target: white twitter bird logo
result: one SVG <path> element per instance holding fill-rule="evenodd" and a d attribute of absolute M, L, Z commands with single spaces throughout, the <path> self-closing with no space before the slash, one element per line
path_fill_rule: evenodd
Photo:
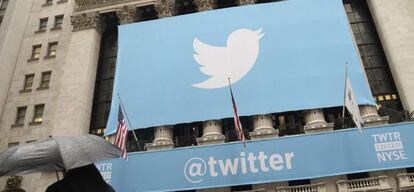
<path fill-rule="evenodd" d="M 227 47 L 219 47 L 206 44 L 195 38 L 193 42 L 193 46 L 195 51 L 194 58 L 201 65 L 200 71 L 207 75 L 211 76 L 210 78 L 202 82 L 192 85 L 195 87 L 206 89 L 213 89 L 228 86 L 228 79 L 230 78 L 232 84 L 243 78 L 251 69 L 257 60 L 259 52 L 259 40 L 263 37 L 262 28 L 255 31 L 243 28 L 233 31 L 227 38 Z"/>

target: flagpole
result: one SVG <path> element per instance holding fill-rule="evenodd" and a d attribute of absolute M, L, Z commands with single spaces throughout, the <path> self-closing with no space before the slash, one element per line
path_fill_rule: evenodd
<path fill-rule="evenodd" d="M 345 112 L 345 108 L 346 94 L 347 80 L 348 76 L 347 78 L 348 74 L 348 62 L 346 62 L 345 71 L 345 75 L 344 92 L 343 103 L 342 118 L 342 123 L 341 127 L 344 128 L 344 124 Z"/>
<path fill-rule="evenodd" d="M 232 100 L 232 104 L 235 105 L 235 103 L 233 94 L 232 90 L 231 85 L 230 77 L 228 77 L 228 80 L 230 92 Z M 239 123 L 240 124 L 241 134 L 243 134 L 243 139 L 244 137 L 243 128 L 242 129 L 241 123 L 239 117 L 237 113 L 237 112 L 236 110 L 234 116 L 236 116 Z M 242 141 L 242 142 L 244 146 L 244 148 L 247 148 L 246 143 L 245 145 L 244 139 Z M 238 125 L 234 125 L 238 127 L 240 126 Z M 234 109 L 234 106 L 233 107 Z M 236 131 L 237 133 L 237 130 Z"/>
<path fill-rule="evenodd" d="M 132 130 L 133 135 L 136 142 L 140 151 L 141 151 L 141 146 L 140 148 L 139 142 L 134 130 L 132 128 L 132 124 L 131 124 L 129 119 L 125 108 L 121 99 L 120 95 L 118 94 L 116 95 L 118 96 L 120 103 L 121 107 L 125 114 L 125 116 L 128 122 L 129 126 Z"/>

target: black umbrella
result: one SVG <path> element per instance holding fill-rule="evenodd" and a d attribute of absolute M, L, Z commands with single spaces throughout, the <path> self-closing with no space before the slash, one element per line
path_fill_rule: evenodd
<path fill-rule="evenodd" d="M 118 157 L 120 156 L 121 152 L 118 148 L 100 137 L 92 135 L 83 135 L 79 136 L 64 136 L 49 138 L 48 139 L 31 143 L 17 146 L 10 148 L 1 153 L 0 154 L 0 176 L 32 173 L 42 171 L 48 171 L 69 170 L 90 164 L 102 160 Z"/>
<path fill-rule="evenodd" d="M 105 182 L 100 173 L 97 169 L 92 163 L 88 165 L 73 169 L 68 171 L 64 179 L 61 180 L 54 183 L 47 188 L 46 192 L 116 192 L 110 185 Z"/>

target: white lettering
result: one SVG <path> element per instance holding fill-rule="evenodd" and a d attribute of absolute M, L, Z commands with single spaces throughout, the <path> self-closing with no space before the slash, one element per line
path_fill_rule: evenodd
<path fill-rule="evenodd" d="M 394 139 L 397 140 L 401 140 L 400 135 L 400 133 L 398 132 L 394 132 Z"/>
<path fill-rule="evenodd" d="M 208 166 L 209 164 L 210 171 L 210 175 L 214 177 L 218 176 L 218 174 L 215 170 L 215 166 L 217 163 L 217 161 L 213 159 L 215 158 L 213 157 L 209 157 Z"/>
<path fill-rule="evenodd" d="M 281 155 L 277 154 L 274 154 L 270 156 L 269 161 L 270 166 L 273 170 L 278 171 L 283 169 L 283 159 Z"/>
<path fill-rule="evenodd" d="M 211 156 L 208 159 L 207 165 L 204 160 L 198 157 L 191 158 L 186 164 L 184 168 L 184 172 L 186 179 L 190 182 L 194 183 L 198 183 L 204 180 L 202 177 L 206 174 L 206 171 L 208 171 L 211 177 L 216 177 L 220 174 L 224 176 L 242 174 L 249 174 L 261 172 L 269 172 L 270 170 L 279 171 L 285 169 L 293 169 L 293 164 L 294 152 L 289 152 L 282 154 L 272 153 L 274 154 L 266 155 L 263 151 L 259 151 L 258 154 L 241 152 L 239 157 L 237 157 L 226 159 L 218 160 Z"/>
<path fill-rule="evenodd" d="M 257 160 L 257 159 L 256 155 L 255 157 L 253 153 L 249 153 L 248 158 L 250 169 L 251 172 L 254 173 L 258 172 L 258 170 L 255 166 L 255 162 L 253 161 Z"/>
<path fill-rule="evenodd" d="M 227 176 L 229 171 L 230 171 L 232 175 L 236 175 L 237 173 L 238 162 L 239 158 L 235 158 L 233 162 L 232 163 L 231 159 L 226 159 L 224 165 L 223 160 L 218 160 L 219 165 L 223 176 Z"/>
<path fill-rule="evenodd" d="M 399 152 L 401 159 L 405 160 L 406 158 L 407 160 L 407 157 L 404 150 L 399 150 Z"/>
<path fill-rule="evenodd" d="M 241 154 L 240 152 L 241 165 L 242 173 L 245 174 L 247 173 L 246 163 L 245 154 L 243 151 Z"/>
<path fill-rule="evenodd" d="M 294 156 L 294 153 L 292 152 L 288 153 L 285 153 L 285 155 L 286 165 L 287 169 L 292 169 L 292 160 Z"/>
<path fill-rule="evenodd" d="M 201 176 L 202 174 L 202 164 L 200 163 L 194 163 L 190 165 L 189 172 L 190 176 Z"/>
<path fill-rule="evenodd" d="M 386 142 L 387 141 L 387 137 L 388 133 L 384 133 L 386 134 L 379 134 L 379 138 L 380 142 Z"/>
<path fill-rule="evenodd" d="M 270 171 L 269 170 L 269 169 L 266 165 L 265 161 L 268 157 L 263 153 L 265 152 L 259 152 L 259 154 L 258 158 L 260 163 L 260 167 L 261 171 L 266 172 Z"/>

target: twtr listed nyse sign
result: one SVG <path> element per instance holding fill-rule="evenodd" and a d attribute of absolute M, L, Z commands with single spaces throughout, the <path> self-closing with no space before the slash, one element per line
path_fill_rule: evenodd
<path fill-rule="evenodd" d="M 253 174 L 263 172 L 276 171 L 280 171 L 284 169 L 290 170 L 293 168 L 293 164 L 294 152 L 289 152 L 282 154 L 275 153 L 271 154 L 267 154 L 262 151 L 256 153 L 249 153 L 241 152 L 239 156 L 237 157 L 226 159 L 216 159 L 216 157 L 212 156 L 209 157 L 207 163 L 204 159 L 197 157 L 192 158 L 188 160 L 184 167 L 184 175 L 187 180 L 192 183 L 198 183 L 203 181 L 209 177 L 225 176 L 232 176 L 240 174 L 240 173 L 244 175 L 249 174 Z"/>
<path fill-rule="evenodd" d="M 407 157 L 405 153 L 402 141 L 400 136 L 400 132 L 388 132 L 390 133 L 374 134 L 371 136 L 374 138 L 375 144 L 375 149 L 377 153 L 376 154 L 379 162 L 392 161 L 404 160 L 408 158 Z"/>

